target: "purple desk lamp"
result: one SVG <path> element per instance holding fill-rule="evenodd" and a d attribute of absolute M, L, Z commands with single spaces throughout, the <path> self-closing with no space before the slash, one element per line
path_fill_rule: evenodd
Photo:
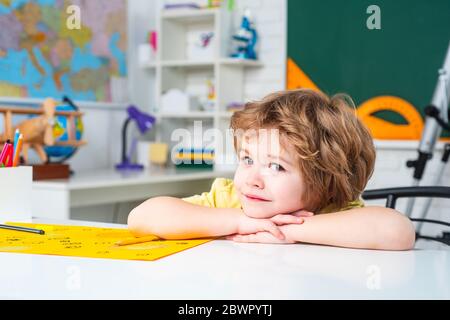
<path fill-rule="evenodd" d="M 144 166 L 139 164 L 131 163 L 131 158 L 126 156 L 127 146 L 127 130 L 129 125 L 132 121 L 136 122 L 141 134 L 145 134 L 152 128 L 156 121 L 155 117 L 148 114 L 143 113 L 138 109 L 134 106 L 130 106 L 127 110 L 128 114 L 128 117 L 123 126 L 122 131 L 122 163 L 116 165 L 116 169 L 121 171 L 132 170 L 137 170 L 135 171 L 143 170 Z"/>

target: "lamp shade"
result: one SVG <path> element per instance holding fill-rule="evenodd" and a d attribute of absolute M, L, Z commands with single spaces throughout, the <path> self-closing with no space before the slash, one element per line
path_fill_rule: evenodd
<path fill-rule="evenodd" d="M 147 132 L 152 128 L 156 121 L 156 118 L 148 114 L 142 112 L 137 108 L 134 106 L 129 106 L 127 110 L 130 119 L 132 119 L 137 125 L 141 133 L 141 134 L 145 134 Z"/>

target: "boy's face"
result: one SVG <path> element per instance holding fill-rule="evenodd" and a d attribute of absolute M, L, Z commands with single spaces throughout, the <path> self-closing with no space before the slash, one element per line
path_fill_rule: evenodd
<path fill-rule="evenodd" d="M 241 201 L 242 207 L 246 215 L 253 218 L 270 218 L 278 214 L 289 214 L 304 208 L 302 198 L 305 188 L 301 173 L 295 162 L 295 158 L 292 151 L 282 146 L 280 137 L 277 130 L 267 129 L 263 129 L 256 132 L 247 132 L 240 141 L 240 148 L 238 148 L 239 166 L 235 174 L 234 181 L 235 186 Z"/>

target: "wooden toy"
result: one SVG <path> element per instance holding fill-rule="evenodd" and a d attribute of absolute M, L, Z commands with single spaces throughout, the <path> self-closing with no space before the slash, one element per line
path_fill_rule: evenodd
<path fill-rule="evenodd" d="M 4 124 L 5 132 L 0 135 L 0 145 L 9 139 L 13 142 L 15 129 L 18 129 L 23 136 L 23 158 L 26 165 L 28 162 L 28 152 L 30 148 L 34 149 L 43 163 L 48 163 L 48 157 L 43 146 L 69 146 L 78 147 L 86 144 L 86 142 L 76 140 L 76 135 L 75 120 L 84 114 L 77 111 L 56 111 L 57 103 L 52 99 L 46 99 L 43 104 L 41 109 L 29 108 L 0 107 L 0 114 L 4 114 Z M 67 117 L 68 123 L 67 129 L 68 139 L 65 141 L 56 141 L 54 134 L 55 116 L 62 116 Z M 36 117 L 31 118 L 20 123 L 14 128 L 12 122 L 13 115 L 36 115 Z"/>

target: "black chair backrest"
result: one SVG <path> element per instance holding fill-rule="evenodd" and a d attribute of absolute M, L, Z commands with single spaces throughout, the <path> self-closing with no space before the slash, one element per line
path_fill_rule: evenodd
<path fill-rule="evenodd" d="M 387 199 L 386 207 L 390 208 L 395 209 L 397 199 L 402 198 L 420 197 L 433 198 L 446 198 L 450 199 L 450 187 L 428 187 L 425 186 L 421 187 L 410 187 L 394 188 L 373 190 L 369 190 L 364 192 L 362 196 L 364 200 Z"/>

